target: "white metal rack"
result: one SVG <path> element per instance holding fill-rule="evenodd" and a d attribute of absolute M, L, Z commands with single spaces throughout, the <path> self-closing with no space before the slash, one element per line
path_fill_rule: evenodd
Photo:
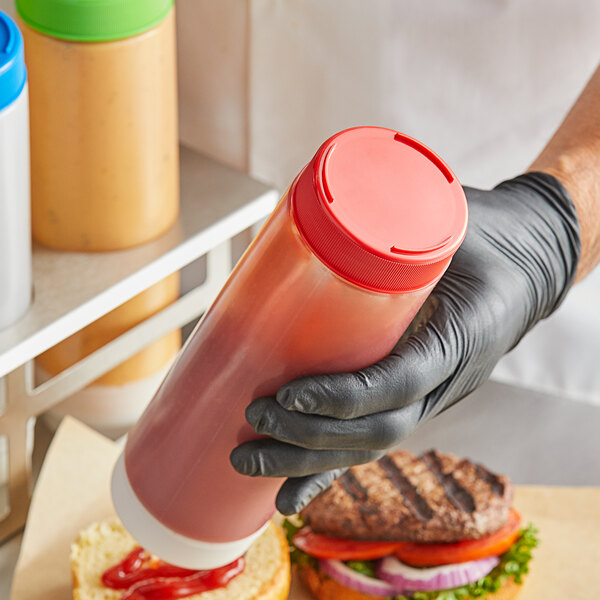
<path fill-rule="evenodd" d="M 150 343 L 176 328 L 183 326 L 204 312 L 222 285 L 231 268 L 231 238 L 260 221 L 272 211 L 278 198 L 275 191 L 244 174 L 183 147 L 180 153 L 181 191 L 181 213 L 178 223 L 162 237 L 150 243 L 123 251 L 90 254 L 58 251 L 35 245 L 33 254 L 34 298 L 28 313 L 13 326 L 0 332 L 0 435 L 6 440 L 8 453 L 7 510 L 0 520 L 0 542 L 24 525 L 29 505 L 31 488 L 31 445 L 28 441 L 28 422 L 138 352 Z M 206 279 L 172 304 L 112 341 L 61 373 L 36 387 L 33 376 L 33 358 L 169 275 L 202 256 L 206 256 Z"/>

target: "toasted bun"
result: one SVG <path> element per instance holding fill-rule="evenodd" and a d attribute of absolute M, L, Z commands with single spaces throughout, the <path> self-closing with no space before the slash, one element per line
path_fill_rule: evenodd
<path fill-rule="evenodd" d="M 188 600 L 286 600 L 290 585 L 290 568 L 288 544 L 281 528 L 272 522 L 261 537 L 251 546 L 246 555 L 246 565 L 244 571 L 222 588 L 190 596 Z M 105 588 L 101 582 L 101 575 L 105 570 L 121 561 L 137 544 L 118 520 L 114 518 L 100 523 L 93 524 L 82 532 L 71 548 L 71 567 L 73 583 L 73 600 L 119 600 L 124 591 Z"/>
<path fill-rule="evenodd" d="M 318 600 L 374 600 L 374 596 L 352 590 L 344 586 L 317 570 L 309 566 L 304 566 L 295 569 L 300 578 Z M 497 592 L 487 595 L 488 600 L 514 600 L 521 590 L 522 585 L 516 584 L 511 576 Z M 466 598 L 463 600 L 470 600 Z"/>

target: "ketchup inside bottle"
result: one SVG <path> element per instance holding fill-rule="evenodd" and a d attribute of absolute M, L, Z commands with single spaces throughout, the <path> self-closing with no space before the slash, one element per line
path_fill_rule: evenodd
<path fill-rule="evenodd" d="M 245 566 L 245 560 L 243 556 L 224 566 L 209 570 L 193 570 L 177 567 L 164 562 L 152 556 L 141 547 L 137 547 L 126 556 L 121 562 L 105 571 L 101 578 L 105 587 L 125 591 L 120 600 L 173 600 L 186 597 L 203 592 L 223 587 L 232 579 L 241 573 Z"/>

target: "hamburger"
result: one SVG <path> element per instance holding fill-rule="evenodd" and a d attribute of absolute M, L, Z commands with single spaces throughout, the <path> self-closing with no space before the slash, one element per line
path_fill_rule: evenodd
<path fill-rule="evenodd" d="M 537 541 L 534 526 L 524 527 L 519 513 L 512 507 L 513 487 L 508 477 L 493 473 L 484 467 L 469 460 L 431 450 L 419 456 L 400 450 L 387 455 L 377 461 L 351 468 L 317 497 L 295 518 L 286 519 L 284 523 L 290 545 L 293 566 L 302 580 L 319 600 L 371 600 L 378 597 L 399 600 L 464 600 L 487 597 L 491 600 L 510 600 L 519 593 Z"/>
<path fill-rule="evenodd" d="M 140 548 L 116 517 L 91 525 L 82 532 L 71 548 L 71 566 L 74 600 L 171 600 L 179 597 L 188 600 L 286 600 L 290 584 L 290 562 L 288 544 L 281 527 L 272 522 L 244 555 L 229 565 L 212 570 L 193 571 L 169 565 Z"/>

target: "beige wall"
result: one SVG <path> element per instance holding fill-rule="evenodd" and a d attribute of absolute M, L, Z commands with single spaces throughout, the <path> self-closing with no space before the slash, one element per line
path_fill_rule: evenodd
<path fill-rule="evenodd" d="M 247 169 L 247 73 L 248 18 L 247 17 L 247 0 L 176 0 L 177 15 L 180 134 L 181 141 L 239 169 Z"/>
<path fill-rule="evenodd" d="M 14 10 L 14 1 L 12 0 L 0 0 L 0 10 L 6 12 L 12 16 L 14 16 L 15 11 Z"/>

